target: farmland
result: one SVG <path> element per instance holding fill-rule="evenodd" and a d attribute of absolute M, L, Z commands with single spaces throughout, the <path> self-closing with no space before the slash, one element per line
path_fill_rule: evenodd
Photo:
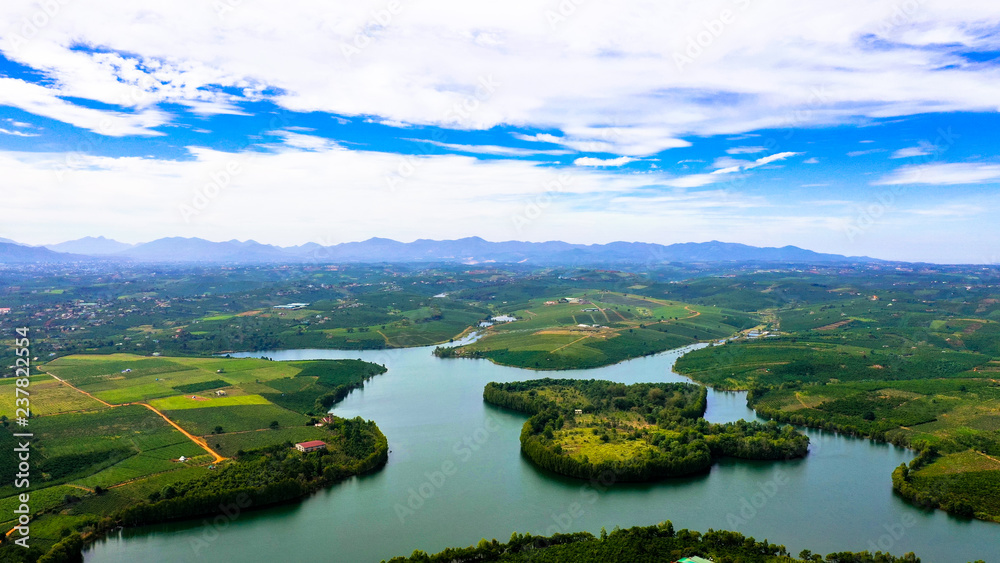
<path fill-rule="evenodd" d="M 268 451 L 286 462 L 287 454 L 278 452 L 295 442 L 320 439 L 328 443 L 332 463 L 341 468 L 320 478 L 323 483 L 354 471 L 369 470 L 378 458 L 367 458 L 379 442 L 361 436 L 381 436 L 374 426 L 345 425 L 339 418 L 317 427 L 317 420 L 330 406 L 366 380 L 385 371 L 381 366 L 355 360 L 304 361 L 281 364 L 261 359 L 158 357 L 115 354 L 102 356 L 76 355 L 59 358 L 39 367 L 45 374 L 31 377 L 30 387 L 36 411 L 27 423 L 33 433 L 33 462 L 39 473 L 32 482 L 32 530 L 36 545 L 51 547 L 64 533 L 97 531 L 101 519 L 147 503 L 157 503 L 165 490 L 179 491 L 194 481 L 211 480 L 240 465 L 251 452 Z M 19 491 L 12 486 L 16 469 L 9 455 L 0 469 L 5 476 L 0 491 L 0 507 L 14 502 Z M 14 448 L 12 429 L 6 421 L 0 435 L 3 446 Z M 287 408 L 269 400 L 282 398 L 284 388 L 295 398 Z M 13 417 L 13 401 L 0 407 L 4 420 Z M 0 386 L 12 386 L 14 379 L 3 379 Z M 287 491 L 272 498 L 291 499 Z"/>
<path fill-rule="evenodd" d="M 879 439 L 933 453 L 932 460 L 909 473 L 904 495 L 924 505 L 942 507 L 957 514 L 991 520 L 1000 520 L 1000 490 L 983 484 L 1000 479 L 1000 466 L 983 462 L 1000 454 L 1000 355 L 998 348 L 997 300 L 987 296 L 969 297 L 935 281 L 920 284 L 904 277 L 892 283 L 876 277 L 871 280 L 839 280 L 809 301 L 792 303 L 770 312 L 781 335 L 775 338 L 746 339 L 692 352 L 678 360 L 676 370 L 715 388 L 749 390 L 749 404 L 760 414 L 775 420 Z M 817 284 L 796 288 L 813 294 Z M 970 285 L 961 287 L 967 294 L 974 287 Z"/>
<path fill-rule="evenodd" d="M 519 308 L 506 313 L 506 317 L 517 319 L 512 322 L 497 322 L 486 328 L 485 335 L 474 343 L 455 348 L 438 348 L 435 353 L 443 357 L 474 357 L 487 358 L 499 364 L 543 370 L 592 368 L 615 363 L 631 358 L 648 355 L 700 341 L 727 337 L 758 323 L 755 315 L 712 307 L 694 307 L 684 303 L 617 293 L 588 291 L 567 297 L 530 299 Z"/>

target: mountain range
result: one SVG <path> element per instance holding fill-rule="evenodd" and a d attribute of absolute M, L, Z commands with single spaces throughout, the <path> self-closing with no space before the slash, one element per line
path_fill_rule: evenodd
<path fill-rule="evenodd" d="M 408 243 L 382 238 L 325 246 L 315 243 L 286 247 L 263 244 L 252 240 L 215 242 L 197 238 L 171 237 L 133 245 L 101 237 L 86 237 L 81 239 L 39 247 L 20 244 L 8 239 L 0 239 L 0 263 L 53 263 L 104 260 L 153 263 L 359 263 L 408 262 L 467 263 L 520 263 L 560 265 L 693 263 L 708 262 L 784 262 L 798 263 L 879 262 L 871 258 L 819 253 L 793 246 L 775 247 L 756 247 L 742 244 L 719 242 L 660 244 L 633 242 L 617 242 L 587 245 L 559 241 L 539 242 L 492 242 L 476 237 L 440 241 L 421 239 Z"/>

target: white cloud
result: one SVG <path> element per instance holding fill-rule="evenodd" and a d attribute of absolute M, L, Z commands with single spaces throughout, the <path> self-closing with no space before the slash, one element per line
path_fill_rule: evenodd
<path fill-rule="evenodd" d="M 671 132 L 661 127 L 603 127 L 575 126 L 566 128 L 567 136 L 557 136 L 549 134 L 539 134 L 533 135 L 515 134 L 514 137 L 522 140 L 544 142 L 562 145 L 579 152 L 622 154 L 632 156 L 643 156 L 653 154 L 667 149 L 691 146 L 691 142 L 673 137 Z"/>
<path fill-rule="evenodd" d="M 340 147 L 338 143 L 329 139 L 313 135 L 309 135 L 285 129 L 281 130 L 270 131 L 266 133 L 268 135 L 279 136 L 284 139 L 284 144 L 288 147 L 313 151 L 328 150 Z"/>
<path fill-rule="evenodd" d="M 667 180 L 663 182 L 666 185 L 678 188 L 696 188 L 715 183 L 721 181 L 721 178 L 712 174 L 692 174 Z"/>
<path fill-rule="evenodd" d="M 8 135 L 26 137 L 34 137 L 39 135 L 32 133 L 27 133 L 16 130 L 11 130 L 4 128 L 0 128 L 0 134 L 4 134 Z"/>
<path fill-rule="evenodd" d="M 636 159 L 629 157 L 622 156 L 614 159 L 602 159 L 590 157 L 581 157 L 574 160 L 574 164 L 578 166 L 603 167 L 618 167 L 635 161 Z"/>
<path fill-rule="evenodd" d="M 811 157 L 803 161 L 804 164 L 817 164 L 820 162 L 818 158 L 814 157 Z"/>
<path fill-rule="evenodd" d="M 933 154 L 938 149 L 933 145 L 922 141 L 918 146 L 912 147 L 908 147 L 896 150 L 891 156 L 892 159 L 908 158 Z"/>
<path fill-rule="evenodd" d="M 887 176 L 874 183 L 874 185 L 893 185 L 916 184 L 947 185 L 990 183 L 997 183 L 1000 179 L 1000 165 L 965 163 L 950 163 L 946 164 L 932 164 L 912 166 L 907 166 L 897 169 Z"/>
<path fill-rule="evenodd" d="M 61 98 L 62 92 L 18 79 L 0 77 L 0 105 L 13 106 L 28 112 L 74 125 L 107 136 L 119 136 L 134 135 L 155 136 L 165 134 L 151 128 L 167 123 L 168 117 L 165 113 L 155 109 L 148 109 L 132 113 L 101 110 L 86 107 L 71 103 Z"/>
<path fill-rule="evenodd" d="M 432 140 L 420 139 L 403 139 L 408 141 L 424 143 L 454 151 L 501 156 L 520 157 L 543 155 L 553 155 L 553 156 L 570 154 L 571 151 L 560 149 L 547 150 L 541 149 L 530 149 L 492 145 L 474 145 L 450 143 Z"/>
<path fill-rule="evenodd" d="M 776 153 L 756 160 L 753 165 L 746 167 L 749 168 L 753 168 L 765 165 L 776 161 L 785 159 L 803 153 L 786 151 L 784 152 Z"/>
<path fill-rule="evenodd" d="M 726 150 L 726 153 L 731 155 L 742 154 L 752 154 L 767 151 L 766 147 L 760 146 L 744 146 L 740 147 L 733 147 Z"/>
<path fill-rule="evenodd" d="M 981 215 L 988 212 L 982 205 L 958 203 L 951 203 L 932 207 L 907 209 L 906 212 L 924 217 L 942 218 L 947 217 L 967 217 Z"/>
<path fill-rule="evenodd" d="M 994 111 L 1000 92 L 1000 68 L 970 64 L 958 54 L 962 47 L 996 48 L 995 38 L 973 32 L 1000 24 L 1000 16 L 991 0 L 922 4 L 915 14 L 898 25 L 893 22 L 897 0 L 849 0 L 802 9 L 799 2 L 783 0 L 734 8 L 731 0 L 652 3 L 597 3 L 578 10 L 561 25 L 552 26 L 545 17 L 550 5 L 529 0 L 513 0 L 496 9 L 469 10 L 451 1 L 435 0 L 418 8 L 407 4 L 387 22 L 373 21 L 372 11 L 384 10 L 385 0 L 330 4 L 319 0 L 243 2 L 223 15 L 204 0 L 179 0 L 156 3 L 60 4 L 60 12 L 33 38 L 19 37 L 16 31 L 35 8 L 18 1 L 0 4 L 0 29 L 14 30 L 0 44 L 6 57 L 45 73 L 54 92 L 143 111 L 162 101 L 186 104 L 201 113 L 233 113 L 239 98 L 271 98 L 287 109 L 373 117 L 385 123 L 487 128 L 503 124 L 554 129 L 567 147 L 586 142 L 597 151 L 638 157 L 680 145 L 685 135 L 736 134 L 754 130 L 842 123 L 857 117 L 887 117 L 946 111 Z M 724 9 L 733 10 L 735 21 L 681 69 L 674 59 Z M 71 117 L 44 104 L 25 110 L 58 119 Z M 495 76 L 495 89 L 480 97 L 476 90 L 484 77 Z M 606 138 L 596 132 L 610 127 L 623 133 Z M 80 45 L 101 46 L 101 53 L 72 48 Z M 455 109 L 470 108 L 467 116 L 456 120 Z M 935 48 L 947 39 L 950 48 Z"/>
<path fill-rule="evenodd" d="M 61 154 L 0 152 L 0 169 L 4 170 L 4 185 L 10 192 L 4 206 L 11 218 L 4 227 L 22 234 L 22 240 L 73 238 L 93 233 L 128 240 L 183 234 L 220 240 L 252 238 L 282 244 L 295 244 L 323 237 L 352 241 L 374 236 L 447 238 L 475 234 L 501 240 L 525 238 L 514 219 L 520 216 L 536 218 L 541 201 L 543 212 L 535 225 L 557 239 L 552 223 L 570 221 L 591 205 L 600 210 L 610 197 L 637 192 L 670 177 L 660 174 L 626 175 L 583 167 L 556 167 L 529 161 L 501 159 L 487 160 L 452 154 L 422 156 L 351 150 L 321 143 L 315 137 L 276 131 L 298 148 L 286 143 L 271 151 L 231 153 L 191 146 L 192 159 L 175 161 L 128 157 L 115 158 L 80 155 L 70 164 Z M 181 205 L 194 207 L 198 193 L 214 193 L 188 223 L 181 212 Z M 43 225 L 35 219 L 44 209 L 49 220 Z M 225 176 L 225 187 L 205 189 Z M 225 173 L 234 162 L 239 173 Z"/>
<path fill-rule="evenodd" d="M 738 161 L 724 157 L 715 160 L 717 165 L 724 163 L 725 167 L 715 170 L 710 174 L 728 174 L 753 169 L 770 163 L 788 158 L 803 153 L 786 151 L 759 158 L 752 162 Z"/>
<path fill-rule="evenodd" d="M 846 155 L 853 158 L 854 157 L 883 152 L 887 149 L 869 149 L 867 150 L 849 151 Z"/>

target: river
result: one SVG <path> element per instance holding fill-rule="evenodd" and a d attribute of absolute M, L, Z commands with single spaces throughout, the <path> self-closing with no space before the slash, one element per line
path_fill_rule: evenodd
<path fill-rule="evenodd" d="M 485 360 L 434 358 L 429 347 L 382 351 L 294 350 L 241 354 L 279 359 L 358 358 L 385 365 L 389 370 L 352 393 L 332 410 L 338 416 L 374 419 L 388 438 L 391 452 L 386 468 L 372 475 L 349 479 L 293 505 L 242 513 L 233 518 L 127 529 L 95 543 L 85 554 L 85 562 L 274 561 L 373 562 L 419 549 L 429 552 L 477 543 L 480 538 L 507 540 L 514 531 L 539 534 L 655 524 L 670 518 L 677 529 L 729 529 L 786 546 L 795 555 L 804 547 L 822 555 L 833 551 L 886 550 L 896 554 L 914 551 L 924 562 L 961 563 L 978 559 L 1000 563 L 1000 525 L 954 518 L 942 512 L 914 508 L 892 494 L 890 474 L 894 467 L 913 458 L 913 453 L 895 446 L 808 429 L 810 452 L 806 459 L 780 462 L 723 461 L 701 476 L 643 484 L 590 483 L 560 477 L 537 469 L 520 455 L 518 437 L 526 417 L 483 404 L 482 387 L 489 381 L 512 381 L 545 377 L 607 379 L 627 383 L 689 380 L 671 371 L 674 361 L 690 347 L 596 369 L 564 372 L 537 372 L 495 365 Z M 756 418 L 745 402 L 745 393 L 709 391 L 706 419 L 717 422 Z"/>

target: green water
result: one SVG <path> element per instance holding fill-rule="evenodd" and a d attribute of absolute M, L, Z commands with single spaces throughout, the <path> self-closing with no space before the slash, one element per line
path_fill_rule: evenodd
<path fill-rule="evenodd" d="M 185 561 L 318 561 L 371 562 L 421 549 L 432 553 L 448 546 L 472 545 L 482 538 L 505 540 L 515 531 L 537 534 L 654 524 L 670 518 L 678 529 L 730 529 L 786 546 L 795 554 L 805 547 L 819 553 L 846 550 L 914 551 L 926 562 L 1000 561 L 1000 525 L 960 519 L 911 507 L 891 493 L 891 469 L 914 457 L 911 452 L 887 445 L 810 430 L 811 450 L 806 459 L 787 462 L 729 461 L 715 465 L 707 475 L 650 484 L 611 485 L 570 480 L 538 470 L 520 456 L 518 438 L 525 417 L 490 407 L 482 402 L 482 388 L 488 381 L 512 381 L 546 376 L 608 379 L 627 383 L 686 380 L 670 371 L 679 350 L 594 370 L 542 373 L 498 366 L 483 360 L 444 360 L 433 357 L 429 348 L 382 351 L 297 350 L 262 353 L 277 360 L 316 358 L 360 358 L 386 365 L 390 369 L 336 406 L 335 414 L 375 420 L 389 440 L 391 452 L 387 466 L 376 474 L 343 482 L 294 505 L 242 513 L 233 518 L 130 529 L 96 543 L 86 554 L 86 563 Z M 707 419 L 718 422 L 755 416 L 745 405 L 745 394 L 709 391 Z"/>

